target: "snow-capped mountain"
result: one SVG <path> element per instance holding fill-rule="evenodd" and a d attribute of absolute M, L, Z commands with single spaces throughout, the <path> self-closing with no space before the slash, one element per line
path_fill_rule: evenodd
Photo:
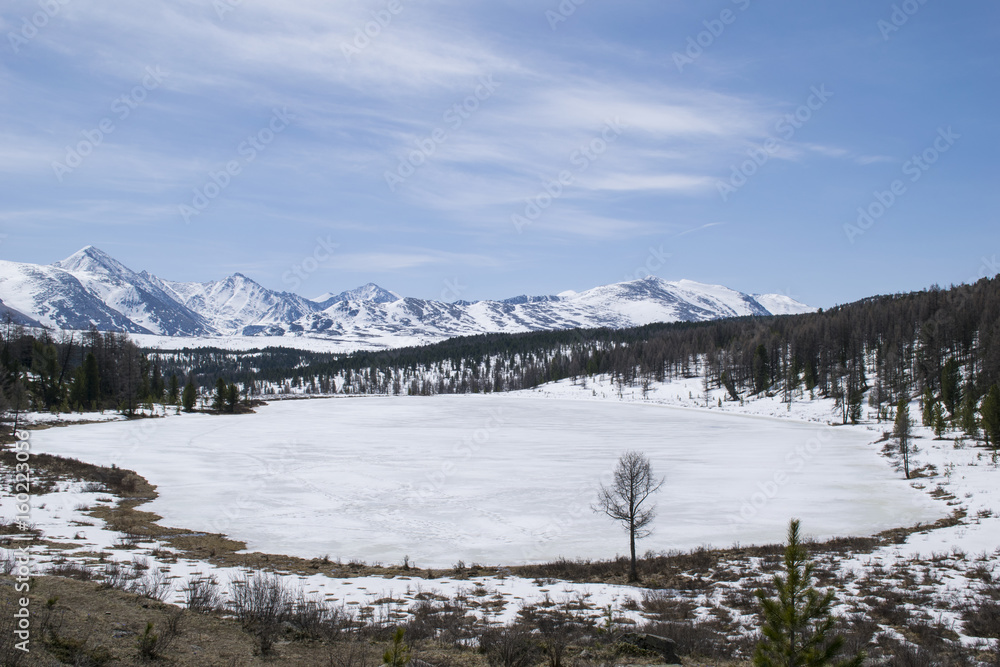
<path fill-rule="evenodd" d="M 399 296 L 372 283 L 350 290 L 309 300 L 293 293 L 269 290 L 240 273 L 207 283 L 173 282 L 145 272 L 135 272 L 91 245 L 63 260 L 47 266 L 0 261 L 0 314 L 25 325 L 67 329 L 97 329 L 175 337 L 258 336 L 310 337 L 336 341 L 350 347 L 379 347 L 437 341 L 460 335 L 592 327 L 625 327 L 659 322 L 702 321 L 727 317 L 801 313 L 815 310 L 782 294 L 749 295 L 725 287 L 684 280 L 673 282 L 654 277 L 547 296 L 524 295 L 497 301 L 458 301 L 451 303 Z"/>
<path fill-rule="evenodd" d="M 0 261 L 0 297 L 7 307 L 47 327 L 59 329 L 87 329 L 92 325 L 104 330 L 122 331 L 132 333 L 148 333 L 147 329 L 133 322 L 125 315 L 106 304 L 98 295 L 91 292 L 72 274 L 55 266 L 46 266 L 6 261 Z"/>
<path fill-rule="evenodd" d="M 189 309 L 199 314 L 206 321 L 209 331 L 217 333 L 253 335 L 274 326 L 291 323 L 316 310 L 318 306 L 311 301 L 289 292 L 276 292 L 263 287 L 244 275 L 237 273 L 222 280 L 203 283 L 187 283 L 162 280 L 151 276 L 169 295 Z"/>
<path fill-rule="evenodd" d="M 125 316 L 133 323 L 146 331 L 176 336 L 205 334 L 212 330 L 201 315 L 189 309 L 161 288 L 159 281 L 145 272 L 138 274 L 97 248 L 88 246 L 52 266 L 73 275 L 84 288 L 109 307 Z"/>
<path fill-rule="evenodd" d="M 336 303 L 344 301 L 368 301 L 374 303 L 390 303 L 400 300 L 402 297 L 395 293 L 384 289 L 373 283 L 367 283 L 366 285 L 342 292 L 335 295 L 329 293 L 312 300 L 320 305 L 321 308 L 326 309 Z"/>

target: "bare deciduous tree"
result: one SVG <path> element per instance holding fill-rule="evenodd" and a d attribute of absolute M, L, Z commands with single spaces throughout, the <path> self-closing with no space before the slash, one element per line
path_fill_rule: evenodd
<path fill-rule="evenodd" d="M 665 478 L 656 478 L 653 473 L 649 459 L 640 452 L 627 450 L 619 459 L 613 474 L 613 481 L 610 487 L 601 484 L 597 503 L 591 508 L 598 513 L 603 513 L 620 523 L 629 532 L 631 557 L 629 577 L 629 581 L 638 581 L 635 540 L 649 536 L 652 531 L 648 526 L 655 516 L 655 504 L 648 502 L 651 495 L 658 491 L 663 485 Z"/>

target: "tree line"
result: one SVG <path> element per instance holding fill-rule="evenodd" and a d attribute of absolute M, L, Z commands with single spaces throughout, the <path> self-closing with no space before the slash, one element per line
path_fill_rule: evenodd
<path fill-rule="evenodd" d="M 201 387 L 211 388 L 220 376 L 239 384 L 252 394 L 311 393 L 414 395 L 503 392 L 531 388 L 560 379 L 606 375 L 622 390 L 626 387 L 647 391 L 653 383 L 702 376 L 705 389 L 725 389 L 726 400 L 735 401 L 762 394 L 777 395 L 789 403 L 806 396 L 833 398 L 842 422 L 857 422 L 865 416 L 892 423 L 900 400 L 919 399 L 924 423 L 942 429 L 958 429 L 998 445 L 1000 438 L 1000 276 L 967 285 L 872 297 L 819 312 L 802 315 L 736 318 L 699 323 L 656 324 L 625 329 L 599 329 L 477 335 L 411 348 L 338 354 L 272 348 L 242 352 L 211 349 L 159 352 L 155 355 L 161 367 L 192 374 Z"/>
<path fill-rule="evenodd" d="M 293 393 L 412 395 L 507 392 L 568 378 L 609 377 L 621 393 L 626 387 L 646 393 L 654 383 L 701 376 L 705 390 L 722 388 L 729 402 L 763 394 L 778 395 L 789 404 L 807 395 L 834 399 L 841 422 L 856 422 L 865 416 L 892 423 L 901 400 L 919 399 L 923 422 L 940 430 L 955 429 L 1000 445 L 1000 276 L 966 285 L 875 297 L 805 315 L 736 318 L 698 323 L 655 324 L 618 330 L 605 328 L 469 336 L 418 347 L 338 354 L 275 347 L 242 351 L 216 349 L 142 350 L 122 334 L 96 332 L 33 336 L 8 323 L 0 353 L 0 405 L 49 410 L 117 409 L 132 415 L 143 402 L 167 403 L 192 409 L 198 397 L 214 396 L 213 407 L 226 412 L 256 396 Z"/>
<path fill-rule="evenodd" d="M 85 333 L 62 333 L 55 337 L 49 332 L 33 333 L 8 321 L 3 325 L 0 346 L 0 411 L 16 429 L 21 414 L 30 410 L 45 412 L 94 411 L 115 410 L 133 417 L 142 407 L 156 403 L 177 405 L 189 410 L 194 408 L 197 390 L 189 378 L 182 391 L 178 373 L 165 374 L 157 360 L 122 333 L 103 333 L 93 329 Z"/>

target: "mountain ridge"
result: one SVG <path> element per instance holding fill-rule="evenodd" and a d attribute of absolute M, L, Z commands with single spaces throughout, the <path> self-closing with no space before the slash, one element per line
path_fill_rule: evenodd
<path fill-rule="evenodd" d="M 802 313 L 816 310 L 781 294 L 750 295 L 719 285 L 710 285 L 688 280 L 670 281 L 653 277 L 600 286 L 579 292 L 569 290 L 556 295 L 521 295 L 500 300 L 443 302 L 403 296 L 372 283 L 311 300 L 290 292 L 272 290 L 239 273 L 208 282 L 180 282 L 163 279 L 146 271 L 136 272 L 92 245 L 48 266 L 0 260 L 0 313 L 21 324 L 71 330 L 91 328 L 182 338 L 224 336 L 303 336 L 340 341 L 360 348 L 434 341 L 462 335 L 594 327 L 620 328 L 657 322 L 702 321 L 727 317 Z"/>

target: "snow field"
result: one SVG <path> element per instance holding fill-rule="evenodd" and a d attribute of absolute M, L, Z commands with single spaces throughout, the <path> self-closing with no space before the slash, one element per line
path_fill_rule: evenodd
<path fill-rule="evenodd" d="M 689 473 L 683 456 L 657 445 L 664 435 L 686 429 L 690 425 L 683 418 L 659 419 L 652 429 L 643 415 L 658 411 L 691 419 L 702 426 L 694 428 L 687 446 L 700 445 L 705 458 L 726 461 L 752 482 L 741 488 L 743 494 L 728 492 L 729 478 L 713 480 L 697 501 L 714 502 L 717 516 L 724 501 L 729 507 L 729 530 L 742 505 L 733 502 L 766 498 L 751 524 L 758 530 L 767 525 L 769 508 L 779 508 L 784 517 L 772 516 L 774 537 L 765 541 L 782 542 L 793 491 L 802 485 L 787 481 L 769 498 L 759 485 L 775 481 L 774 471 L 785 471 L 788 462 L 781 456 L 772 467 L 744 468 L 746 462 L 737 456 L 718 459 L 719 451 L 703 447 L 713 437 L 724 440 L 725 424 L 741 424 L 729 430 L 758 447 L 763 439 L 770 442 L 763 453 L 795 453 L 796 443 L 807 448 L 811 439 L 823 445 L 819 457 L 805 463 L 809 492 L 826 500 L 826 514 L 841 514 L 844 507 L 856 507 L 850 515 L 873 520 L 864 499 L 850 498 L 868 493 L 872 506 L 886 487 L 901 493 L 889 507 L 888 527 L 928 523 L 957 509 L 967 515 L 955 526 L 911 534 L 903 544 L 838 557 L 817 555 L 840 574 L 840 613 L 865 613 L 873 581 L 897 591 L 909 591 L 927 601 L 903 603 L 914 614 L 956 632 L 964 644 L 982 644 L 983 640 L 963 635 L 961 613 L 981 585 L 984 575 L 996 577 L 996 561 L 1000 558 L 1000 486 L 995 483 L 999 469 L 990 452 L 956 439 L 934 440 L 930 429 L 915 428 L 914 466 L 929 475 L 906 483 L 891 457 L 881 454 L 884 443 L 872 444 L 891 424 L 867 423 L 856 427 L 820 427 L 839 420 L 832 401 L 797 395 L 789 411 L 780 396 L 748 400 L 742 404 L 718 400 L 724 393 L 714 389 L 706 411 L 700 378 L 651 385 L 644 399 L 641 390 L 612 385 L 607 378 L 568 380 L 504 397 L 342 398 L 272 404 L 257 416 L 210 417 L 205 414 L 37 431 L 32 440 L 42 444 L 46 434 L 76 433 L 59 441 L 88 455 L 80 457 L 97 463 L 133 459 L 133 466 L 155 483 L 158 469 L 168 482 L 178 474 L 151 455 L 148 444 L 173 454 L 185 451 L 185 446 L 204 448 L 204 456 L 228 467 L 227 475 L 244 476 L 244 493 L 214 506 L 229 525 L 253 530 L 254 523 L 243 515 L 262 509 L 276 484 L 273 479 L 311 465 L 316 466 L 334 452 L 332 473 L 328 467 L 307 478 L 312 492 L 328 490 L 316 481 L 331 476 L 354 491 L 370 486 L 369 495 L 353 497 L 345 512 L 380 505 L 371 498 L 409 490 L 410 507 L 394 505 L 373 519 L 375 535 L 417 506 L 424 511 L 454 508 L 453 514 L 435 518 L 447 528 L 464 528 L 461 540 L 489 533 L 492 524 L 510 518 L 496 513 L 472 512 L 484 499 L 499 502 L 539 485 L 516 479 L 506 497 L 501 483 L 511 475 L 532 476 L 533 470 L 520 471 L 510 465 L 512 450 L 546 472 L 542 481 L 558 487 L 571 498 L 540 532 L 528 531 L 529 549 L 571 543 L 585 521 L 599 518 L 589 514 L 589 495 L 593 483 L 608 472 L 620 447 L 646 448 L 659 472 L 668 474 L 668 482 L 658 500 L 663 522 L 640 549 L 676 548 L 680 537 L 694 542 L 675 507 L 684 507 L 680 494 L 671 494 L 671 483 Z M 383 579 L 378 577 L 342 580 L 287 575 L 293 586 L 349 608 L 366 608 L 371 617 L 405 613 L 406 603 L 432 592 L 478 601 L 476 609 L 488 608 L 494 594 L 508 602 L 494 615 L 500 621 L 512 619 L 521 604 L 548 597 L 568 601 L 589 595 L 588 603 L 596 614 L 610 604 L 617 614 L 639 621 L 634 588 L 596 585 L 582 588 L 562 582 L 527 581 L 515 578 L 481 578 L 474 581 Z M 80 527 L 74 521 L 95 521 L 83 514 L 81 518 L 71 509 L 99 501 L 69 487 L 61 504 L 47 497 L 35 515 L 39 527 L 67 542 L 80 530 L 85 534 L 78 550 L 82 555 L 112 546 L 116 536 L 100 527 Z M 739 576 L 721 581 L 690 598 L 695 605 L 692 617 L 709 619 L 720 607 L 749 626 L 752 621 L 726 597 L 740 591 L 752 592 L 760 575 L 760 559 L 742 558 L 725 565 Z M 157 562 L 153 548 L 108 551 L 126 561 L 139 555 L 166 569 L 174 582 L 174 602 L 182 601 L 181 584 L 195 573 L 214 573 L 223 585 L 241 573 L 233 568 L 215 568 L 195 561 Z M 583 485 L 569 484 L 579 480 L 572 465 L 564 465 L 559 456 L 568 446 L 575 455 L 602 459 L 603 469 L 591 469 Z M 611 549 L 600 558 L 624 551 L 625 535 L 602 520 L 590 536 Z M 564 438 L 561 452 L 540 450 L 532 430 Z M 864 464 L 858 470 L 821 454 L 845 447 Z M 808 534 L 819 537 L 818 516 L 806 515 L 807 505 L 793 505 Z M 402 546 L 399 534 L 378 543 L 389 547 L 373 559 L 393 563 L 392 548 Z M 282 406 L 306 406 L 301 412 L 298 407 L 287 407 L 292 423 L 282 438 L 275 435 Z M 410 486 L 385 478 L 386 466 L 408 469 Z M 351 458 L 342 443 L 358 438 L 367 446 L 365 456 Z M 225 421 L 265 417 L 251 428 L 233 431 Z M 247 444 L 257 440 L 281 445 L 269 455 Z M 846 474 L 856 485 L 824 487 L 825 481 Z M 393 434 L 389 418 L 406 420 L 403 436 Z M 414 549 L 404 552 L 422 567 L 431 564 Z M 304 457 L 310 443 L 334 443 L 311 452 L 320 458 Z M 185 488 L 200 488 L 207 476 L 193 475 Z M 96 429 L 125 429 L 94 437 L 83 435 Z M 820 440 L 818 433 L 836 433 L 842 439 Z M 462 456 L 435 457 L 432 454 L 458 450 Z M 436 449 L 429 444 L 444 436 L 445 447 Z M 488 482 L 497 487 L 491 495 L 480 488 Z M 454 407 L 428 409 L 436 400 Z M 40 563 L 51 562 L 53 554 L 38 555 Z M 611 449 L 601 449 L 601 439 L 611 440 Z M 385 411 L 385 402 L 405 407 Z M 759 418 L 726 416 L 729 411 Z M 635 442 L 644 427 L 647 441 Z M 271 518 L 265 511 L 261 518 L 267 525 Z M 510 403 L 487 403 L 503 398 Z M 75 559 L 72 551 L 60 555 Z M 560 550 L 560 555 L 581 555 Z"/>
<path fill-rule="evenodd" d="M 632 587 L 534 580 L 511 576 L 483 576 L 464 579 L 378 576 L 334 578 L 321 574 L 306 577 L 285 572 L 281 578 L 291 591 L 301 591 L 308 599 L 321 600 L 372 622 L 384 622 L 406 615 L 410 606 L 423 599 L 464 600 L 471 612 L 493 623 L 508 623 L 514 620 L 522 606 L 550 602 L 584 609 L 581 613 L 597 618 L 610 606 L 617 616 L 639 622 L 641 618 L 633 601 L 642 597 Z M 86 483 L 59 483 L 53 492 L 33 497 L 32 526 L 42 532 L 46 540 L 60 546 L 32 547 L 30 571 L 37 575 L 63 563 L 82 564 L 101 576 L 113 562 L 144 575 L 156 571 L 161 572 L 166 588 L 164 601 L 185 607 L 185 589 L 192 578 L 215 577 L 225 598 L 230 583 L 251 573 L 244 568 L 216 566 L 206 562 L 178 557 L 176 550 L 159 542 L 146 541 L 124 546 L 121 534 L 108 529 L 102 521 L 87 514 L 88 509 L 114 503 L 113 497 L 104 492 L 88 490 Z M 14 516 L 14 495 L 2 495 L 0 499 L 0 515 Z M 13 561 L 14 550 L 0 549 L 0 564 Z"/>
<path fill-rule="evenodd" d="M 607 558 L 626 551 L 628 541 L 620 527 L 590 510 L 599 484 L 608 480 L 619 455 L 628 448 L 646 452 L 658 473 L 667 476 L 652 537 L 639 544 L 652 551 L 782 541 L 789 517 L 798 516 L 812 536 L 870 534 L 898 526 L 933 521 L 946 514 L 942 505 L 910 487 L 886 467 L 864 431 L 645 405 L 545 400 L 506 396 L 451 395 L 431 397 L 343 398 L 271 403 L 252 415 L 224 416 L 196 415 L 52 429 L 34 434 L 36 450 L 137 470 L 158 488 L 159 497 L 144 508 L 163 516 L 163 524 L 228 535 L 246 542 L 249 550 L 311 558 L 325 556 L 379 562 L 402 562 L 405 555 L 421 567 L 447 568 L 459 560 L 487 565 L 509 565 L 567 558 Z"/>

